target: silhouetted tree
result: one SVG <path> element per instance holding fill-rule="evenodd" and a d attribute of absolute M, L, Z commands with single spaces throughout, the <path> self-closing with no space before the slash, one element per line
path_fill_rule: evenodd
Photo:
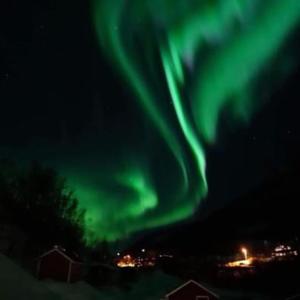
<path fill-rule="evenodd" d="M 44 167 L 35 161 L 27 168 L 17 169 L 15 165 L 11 162 L 2 160 L 0 163 L 0 195 L 2 204 L 11 212 L 14 218 L 14 222 L 20 226 L 32 236 L 36 240 L 45 246 L 49 246 L 53 244 L 60 244 L 68 247 L 77 248 L 81 245 L 83 233 L 83 224 L 85 211 L 78 206 L 78 201 L 67 187 L 65 179 L 58 175 L 53 169 Z"/>

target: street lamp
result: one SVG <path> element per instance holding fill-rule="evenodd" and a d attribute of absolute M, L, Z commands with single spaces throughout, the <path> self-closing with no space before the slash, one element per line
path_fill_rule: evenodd
<path fill-rule="evenodd" d="M 244 255 L 244 259 L 247 260 L 248 258 L 248 252 L 246 248 L 242 248 L 241 251 Z"/>

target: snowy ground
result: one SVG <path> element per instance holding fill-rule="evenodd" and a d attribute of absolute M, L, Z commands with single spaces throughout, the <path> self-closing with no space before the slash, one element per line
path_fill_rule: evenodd
<path fill-rule="evenodd" d="M 0 254 L 0 299 L 11 300 L 21 299 L 24 300 L 41 300 L 39 299 L 51 300 L 62 299 L 61 297 L 53 292 L 41 283 L 34 278 L 29 274 L 4 256 Z"/>
<path fill-rule="evenodd" d="M 178 281 L 171 277 L 160 273 L 153 274 L 153 276 L 141 278 L 140 282 L 137 282 L 134 288 L 127 291 L 123 291 L 118 289 L 106 289 L 99 291 L 91 286 L 83 282 L 79 282 L 75 284 L 67 284 L 50 281 L 39 281 L 16 264 L 4 256 L 0 254 L 0 299 L 11 300 L 15 300 L 19 299 L 26 300 L 72 300 L 127 300 L 131 299 L 148 300 L 161 299 L 161 295 L 163 295 L 178 284 Z"/>
<path fill-rule="evenodd" d="M 24 270 L 7 258 L 0 254 L 0 300 L 42 300 L 130 300 L 160 300 L 166 294 L 182 283 L 178 279 L 159 272 L 150 273 L 141 277 L 134 285 L 131 289 L 125 291 L 118 289 L 103 289 L 99 291 L 91 286 L 83 282 L 79 282 L 75 284 L 67 284 L 50 281 L 38 281 Z M 228 300 L 270 300 L 268 298 L 257 295 L 252 295 L 240 293 L 232 293 L 227 291 L 212 289 L 218 294 L 222 296 L 221 299 Z"/>

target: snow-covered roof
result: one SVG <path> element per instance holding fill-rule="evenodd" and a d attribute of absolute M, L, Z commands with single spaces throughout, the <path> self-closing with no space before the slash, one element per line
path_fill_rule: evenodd
<path fill-rule="evenodd" d="M 52 249 L 46 252 L 39 256 L 39 260 L 40 259 L 54 252 L 56 252 L 58 253 L 73 263 L 81 263 L 81 261 L 79 255 L 76 253 L 71 251 L 67 251 L 67 250 L 60 246 L 55 245 Z"/>

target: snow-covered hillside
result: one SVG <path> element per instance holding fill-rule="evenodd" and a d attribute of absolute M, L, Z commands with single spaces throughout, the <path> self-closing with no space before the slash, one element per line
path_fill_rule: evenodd
<path fill-rule="evenodd" d="M 68 284 L 51 281 L 39 281 L 16 264 L 6 257 L 0 254 L 0 300 L 65 300 L 155 300 L 159 300 L 167 293 L 182 284 L 180 280 L 157 271 L 142 275 L 138 281 L 129 289 L 123 290 L 116 288 L 110 288 L 98 290 L 84 282 L 80 282 L 73 284 Z M 212 289 L 225 300 L 238 300 L 242 299 L 257 300 L 269 300 L 269 298 L 260 296 L 255 294 L 251 295 L 245 292 L 234 292 Z"/>
<path fill-rule="evenodd" d="M 132 289 L 126 291 L 118 289 L 104 289 L 100 291 L 96 289 L 84 282 L 80 282 L 73 284 L 67 284 L 50 281 L 39 281 L 16 264 L 6 257 L 0 254 L 0 299 L 11 300 L 70 300 L 122 300 L 133 299 L 150 300 L 161 299 L 161 296 L 177 285 L 179 281 L 167 275 L 157 272 L 144 276 L 136 283 Z"/>
<path fill-rule="evenodd" d="M 63 299 L 59 296 L 46 287 L 43 283 L 38 281 L 33 277 L 17 265 L 7 258 L 0 253 L 0 299 L 11 300 L 21 299 L 24 300 L 39 300 L 41 299 L 50 300 Z"/>

